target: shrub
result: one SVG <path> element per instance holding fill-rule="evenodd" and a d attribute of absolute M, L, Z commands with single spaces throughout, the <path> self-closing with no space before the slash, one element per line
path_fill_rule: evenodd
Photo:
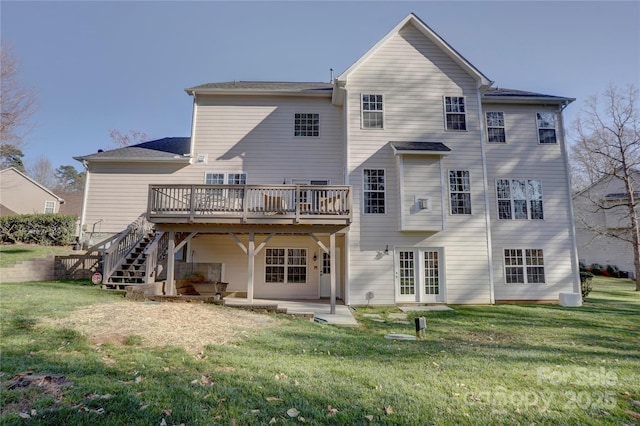
<path fill-rule="evenodd" d="M 608 265 L 606 269 L 610 277 L 618 278 L 620 277 L 620 273 L 619 268 L 615 265 Z"/>
<path fill-rule="evenodd" d="M 592 290 L 592 278 L 595 276 L 591 273 L 587 272 L 580 272 L 581 291 L 582 297 L 583 299 L 588 296 L 588 295 Z"/>
<path fill-rule="evenodd" d="M 2 242 L 11 243 L 21 243 L 47 245 L 65 245 L 73 242 L 75 224 L 77 217 L 74 215 L 52 214 L 26 214 L 22 215 L 12 215 L 0 217 L 0 238 Z"/>
<path fill-rule="evenodd" d="M 602 273 L 602 265 L 595 263 L 593 263 L 590 267 L 590 272 L 594 275 L 601 275 Z"/>

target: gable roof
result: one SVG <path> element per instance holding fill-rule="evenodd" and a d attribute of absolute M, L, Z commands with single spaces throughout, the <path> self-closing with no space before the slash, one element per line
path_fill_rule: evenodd
<path fill-rule="evenodd" d="M 130 146 L 106 151 L 100 151 L 97 153 L 84 156 L 72 157 L 79 161 L 109 162 L 114 161 L 139 162 L 189 162 L 190 158 L 191 141 L 191 137 L 167 137 Z"/>
<path fill-rule="evenodd" d="M 64 198 L 65 202 L 60 206 L 59 213 L 64 214 L 73 214 L 79 217 L 82 215 L 83 193 L 62 192 L 61 194 Z"/>
<path fill-rule="evenodd" d="M 17 169 L 13 167 L 11 167 L 0 171 L 0 174 L 14 172 L 25 179 L 49 194 L 55 198 L 60 204 L 64 203 L 64 199 L 55 194 L 50 190 L 41 184 Z"/>
<path fill-rule="evenodd" d="M 187 93 L 193 96 L 197 94 L 232 94 L 271 95 L 276 94 L 294 96 L 298 95 L 311 96 L 331 96 L 333 84 L 329 83 L 315 82 L 280 82 L 258 81 L 230 81 L 228 82 L 217 82 L 204 84 L 184 89 Z"/>
<path fill-rule="evenodd" d="M 468 61 L 425 23 L 413 13 L 411 13 L 406 17 L 353 64 L 346 70 L 336 78 L 336 81 L 345 83 L 349 76 L 355 71 L 364 63 L 378 50 L 392 38 L 399 33 L 401 29 L 408 25 L 412 25 L 444 52 L 449 57 L 472 77 L 481 84 L 482 87 L 489 87 L 493 82 Z"/>
<path fill-rule="evenodd" d="M 482 103 L 494 103 L 498 102 L 503 103 L 521 103 L 525 102 L 530 103 L 548 103 L 567 105 L 576 99 L 559 96 L 549 95 L 513 89 L 499 88 L 489 88 L 482 94 Z"/>

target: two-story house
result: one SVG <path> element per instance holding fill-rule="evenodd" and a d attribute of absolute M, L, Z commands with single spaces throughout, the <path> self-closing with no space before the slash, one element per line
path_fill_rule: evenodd
<path fill-rule="evenodd" d="M 331 83 L 245 82 L 209 83 L 185 89 L 194 100 L 191 138 L 169 138 L 79 157 L 88 171 L 82 224 L 87 231 L 120 232 L 143 212 L 155 229 L 157 246 L 169 252 L 166 268 L 168 294 L 174 292 L 175 256 L 190 262 L 221 263 L 229 291 L 246 292 L 248 297 L 309 299 L 329 297 L 352 305 L 418 303 L 487 304 L 502 301 L 557 301 L 560 292 L 579 292 L 579 278 L 562 115 L 571 98 L 492 88 L 492 82 L 412 13 Z M 106 267 L 105 282 L 116 265 Z"/>

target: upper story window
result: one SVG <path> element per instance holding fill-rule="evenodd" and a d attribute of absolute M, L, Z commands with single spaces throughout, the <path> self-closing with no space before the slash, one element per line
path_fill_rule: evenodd
<path fill-rule="evenodd" d="M 295 113 L 294 120 L 294 136 L 303 137 L 319 137 L 319 113 Z"/>
<path fill-rule="evenodd" d="M 246 184 L 246 173 L 242 172 L 238 173 L 230 173 L 207 172 L 205 175 L 205 184 L 210 185 L 219 185 L 223 184 L 236 185 L 242 185 Z"/>
<path fill-rule="evenodd" d="M 537 123 L 539 143 L 542 144 L 557 144 L 556 135 L 555 114 L 550 112 L 544 112 L 542 113 L 537 113 Z"/>
<path fill-rule="evenodd" d="M 55 202 L 53 201 L 45 201 L 44 213 L 55 213 Z"/>
<path fill-rule="evenodd" d="M 497 179 L 496 184 L 498 207 L 498 219 L 544 219 L 542 193 L 542 184 L 540 180 L 526 179 Z"/>
<path fill-rule="evenodd" d="M 451 214 L 457 215 L 460 214 L 471 214 L 471 199 L 470 176 L 469 171 L 463 170 L 453 171 L 449 171 L 449 186 L 450 198 Z"/>
<path fill-rule="evenodd" d="M 489 143 L 506 143 L 505 125 L 504 116 L 503 112 L 486 112 L 486 120 L 488 140 Z"/>
<path fill-rule="evenodd" d="M 539 284 L 545 283 L 545 274 L 543 254 L 543 249 L 504 249 L 504 258 L 506 283 Z"/>
<path fill-rule="evenodd" d="M 385 169 L 364 169 L 363 196 L 364 204 L 363 209 L 364 213 L 369 214 L 386 214 L 385 203 Z"/>
<path fill-rule="evenodd" d="M 384 129 L 384 110 L 383 95 L 377 94 L 361 94 L 361 109 L 362 115 L 361 120 L 363 129 Z"/>
<path fill-rule="evenodd" d="M 454 97 L 444 96 L 446 127 L 447 130 L 466 130 L 466 120 L 465 97 Z"/>

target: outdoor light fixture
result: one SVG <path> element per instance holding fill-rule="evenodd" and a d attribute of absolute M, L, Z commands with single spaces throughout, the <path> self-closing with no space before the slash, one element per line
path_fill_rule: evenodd
<path fill-rule="evenodd" d="M 314 252 L 313 259 L 314 262 L 317 261 L 317 254 L 315 253 Z"/>
<path fill-rule="evenodd" d="M 385 256 L 386 255 L 389 255 L 389 248 L 387 244 L 384 251 Z"/>

